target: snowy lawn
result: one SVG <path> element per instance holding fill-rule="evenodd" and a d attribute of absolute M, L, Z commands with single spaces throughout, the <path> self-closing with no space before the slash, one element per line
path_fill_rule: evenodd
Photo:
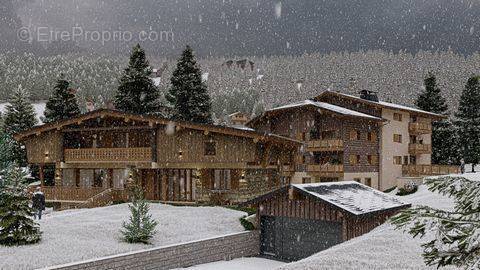
<path fill-rule="evenodd" d="M 219 207 L 178 207 L 154 203 L 150 204 L 152 216 L 159 222 L 157 233 L 152 241 L 152 245 L 128 244 L 121 241 L 119 232 L 122 222 L 129 218 L 129 210 L 127 204 L 91 209 L 72 210 L 56 212 L 46 215 L 40 223 L 43 234 L 42 241 L 36 245 L 16 247 L 6 247 L 0 246 L 0 269 L 4 270 L 11 269 L 31 269 L 79 261 L 153 247 L 185 242 L 244 231 L 238 219 L 246 213 Z"/>
<path fill-rule="evenodd" d="M 421 244 L 427 241 L 427 239 L 413 239 L 410 235 L 405 234 L 401 231 L 397 231 L 389 224 L 384 224 L 375 229 L 371 232 L 338 245 L 297 262 L 287 264 L 278 268 L 284 270 L 309 270 L 332 269 L 332 270 L 349 269 L 436 269 L 436 267 L 426 267 L 421 256 L 422 251 Z M 399 200 L 416 205 L 424 205 L 440 209 L 449 210 L 453 209 L 453 202 L 451 199 L 430 191 L 422 184 L 416 193 L 405 196 L 396 196 Z M 474 180 L 480 180 L 480 173 L 472 174 L 468 173 L 461 176 Z M 444 269 L 456 269 L 454 268 L 441 268 Z"/>
<path fill-rule="evenodd" d="M 276 268 L 285 264 L 285 263 L 277 261 L 261 258 L 251 257 L 253 258 L 242 258 L 236 259 L 229 261 L 222 261 L 211 263 L 199 265 L 188 268 L 181 268 L 187 270 L 272 270 Z"/>

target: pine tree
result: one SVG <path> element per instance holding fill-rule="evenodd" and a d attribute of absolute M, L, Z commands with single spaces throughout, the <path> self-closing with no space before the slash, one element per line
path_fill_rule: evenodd
<path fill-rule="evenodd" d="M 146 58 L 145 52 L 138 43 L 133 49 L 130 58 L 128 66 L 124 71 L 120 80 L 120 84 L 117 91 L 115 99 L 115 105 L 116 109 L 126 112 L 140 114 L 159 114 L 161 109 L 160 98 L 160 93 L 150 77 L 152 70 Z"/>
<path fill-rule="evenodd" d="M 124 222 L 123 225 L 123 229 L 121 232 L 125 241 L 129 243 L 141 243 L 148 244 L 150 239 L 156 234 L 155 228 L 158 224 L 152 217 L 149 213 L 149 206 L 147 202 L 143 197 L 143 191 L 137 184 L 131 192 L 130 198 L 132 202 L 128 205 L 131 213 L 128 223 Z"/>
<path fill-rule="evenodd" d="M 456 118 L 454 123 L 458 133 L 458 140 L 460 152 L 460 157 L 463 158 L 466 163 L 472 163 L 472 172 L 475 172 L 475 165 L 479 163 L 480 159 L 480 145 L 479 141 L 480 135 L 480 77 L 475 76 L 470 78 L 462 92 L 460 101 L 457 113 L 455 115 Z"/>
<path fill-rule="evenodd" d="M 41 234 L 39 226 L 33 220 L 34 211 L 29 205 L 30 200 L 27 192 L 26 179 L 26 174 L 19 168 L 14 165 L 8 166 L 8 168 L 2 178 L 0 189 L 0 245 L 10 246 L 31 244 L 39 242 L 41 238 Z"/>
<path fill-rule="evenodd" d="M 38 123 L 35 110 L 33 106 L 29 101 L 29 94 L 20 84 L 17 89 L 13 93 L 10 99 L 9 103 L 6 107 L 6 111 L 4 116 L 3 127 L 6 136 L 12 137 L 15 133 L 21 132 L 31 128 Z M 21 144 L 11 139 L 4 138 L 14 144 L 12 149 L 13 161 L 16 161 L 20 166 L 24 166 L 27 164 L 25 147 Z"/>
<path fill-rule="evenodd" d="M 450 164 L 458 162 L 458 154 L 456 140 L 454 140 L 456 133 L 453 124 L 448 119 L 432 122 L 432 163 L 437 164 Z M 441 89 L 437 86 L 436 77 L 430 71 L 424 81 L 425 90 L 419 95 L 415 103 L 419 109 L 430 112 L 443 115 L 448 115 L 448 106 L 445 99 L 441 94 Z M 445 140 L 445 138 L 453 138 L 449 140 Z"/>
<path fill-rule="evenodd" d="M 11 164 L 15 162 L 16 158 L 16 154 L 15 150 L 18 146 L 18 144 L 13 138 L 2 131 L 0 133 L 0 171 L 5 169 Z"/>
<path fill-rule="evenodd" d="M 430 266 L 435 265 L 439 267 L 451 265 L 464 269 L 478 269 L 480 262 L 480 222 L 480 182 L 471 180 L 461 177 L 455 177 L 447 176 L 436 178 L 428 178 L 424 181 L 429 190 L 453 198 L 455 206 L 453 211 L 440 210 L 425 206 L 419 206 L 404 210 L 400 213 L 391 219 L 392 223 L 398 229 L 404 229 L 415 238 L 418 236 L 423 237 L 427 235 L 434 238 L 423 244 L 423 255 L 425 263 Z"/>
<path fill-rule="evenodd" d="M 196 62 L 193 51 L 188 45 L 178 60 L 176 69 L 175 69 L 171 78 L 171 87 L 166 95 L 166 99 L 174 109 L 174 118 L 178 120 L 189 121 L 199 123 L 212 123 L 211 102 L 206 85 L 202 80 L 201 75 L 201 71 Z"/>
<path fill-rule="evenodd" d="M 69 87 L 70 83 L 66 80 L 63 74 L 61 74 L 55 85 L 53 94 L 48 100 L 44 114 L 43 122 L 47 123 L 69 118 L 77 116 L 81 113 L 78 104 L 76 97 L 75 91 Z"/>

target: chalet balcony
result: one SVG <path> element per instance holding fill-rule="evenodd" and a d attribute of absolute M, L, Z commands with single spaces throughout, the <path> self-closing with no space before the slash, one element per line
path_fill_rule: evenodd
<path fill-rule="evenodd" d="M 150 162 L 153 160 L 152 155 L 152 148 L 148 147 L 142 147 L 140 148 L 96 148 L 74 149 L 65 149 L 65 153 L 64 157 L 66 162 L 133 162 Z"/>
<path fill-rule="evenodd" d="M 438 175 L 459 174 L 460 170 L 459 166 L 447 165 L 425 165 L 412 164 L 408 165 L 402 165 L 402 172 L 403 176 L 407 177 L 411 177 L 432 176 Z"/>
<path fill-rule="evenodd" d="M 428 134 L 432 133 L 432 127 L 431 123 L 423 122 L 412 122 L 410 123 L 409 124 L 409 132 L 414 135 Z"/>
<path fill-rule="evenodd" d="M 343 151 L 344 147 L 343 142 L 341 139 L 328 139 L 326 140 L 312 140 L 308 142 L 307 147 L 307 151 L 313 152 L 330 151 Z"/>
<path fill-rule="evenodd" d="M 307 172 L 311 174 L 317 175 L 325 177 L 338 177 L 339 175 L 344 173 L 344 169 L 343 164 L 315 164 L 311 165 L 307 165 Z"/>
<path fill-rule="evenodd" d="M 47 201 L 76 201 L 80 202 L 85 201 L 98 194 L 104 191 L 104 188 L 92 188 L 94 187 L 89 188 L 69 187 L 58 187 L 54 186 L 52 187 L 46 186 L 42 186 L 42 192 L 44 192 Z"/>
<path fill-rule="evenodd" d="M 295 166 L 291 165 L 282 165 L 282 167 L 281 167 L 283 172 L 295 172 Z"/>
<path fill-rule="evenodd" d="M 422 144 L 413 143 L 409 144 L 409 154 L 412 155 L 426 154 L 430 154 L 432 153 L 432 149 L 430 144 Z"/>

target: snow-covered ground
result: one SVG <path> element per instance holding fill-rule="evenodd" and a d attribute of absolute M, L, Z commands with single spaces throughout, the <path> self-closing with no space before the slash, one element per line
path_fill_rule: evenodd
<path fill-rule="evenodd" d="M 272 270 L 276 268 L 285 264 L 285 263 L 267 259 L 261 258 L 241 258 L 228 261 L 222 261 L 211 263 L 199 265 L 188 268 L 184 268 L 182 269 L 195 270 Z"/>
<path fill-rule="evenodd" d="M 355 269 L 436 269 L 436 267 L 426 267 L 421 256 L 422 251 L 421 244 L 427 241 L 424 239 L 413 239 L 410 235 L 406 234 L 401 231 L 394 230 L 393 226 L 389 224 L 383 224 L 371 232 L 338 245 L 297 262 L 287 264 L 278 268 L 278 270 L 317 270 L 330 269 L 334 270 Z M 413 205 L 424 205 L 440 209 L 449 210 L 453 209 L 453 202 L 450 198 L 431 192 L 422 184 L 416 193 L 406 196 L 397 196 L 398 199 Z M 461 176 L 474 180 L 480 180 L 480 173 L 468 173 Z M 455 269 L 453 268 L 443 268 L 446 269 Z"/>
<path fill-rule="evenodd" d="M 72 210 L 56 212 L 46 215 L 40 223 L 43 234 L 42 240 L 39 244 L 19 247 L 6 247 L 0 246 L 0 269 L 4 270 L 15 269 L 31 269 L 67 263 L 149 248 L 153 247 L 185 242 L 244 231 L 238 219 L 246 214 L 245 213 L 220 207 L 177 207 L 153 203 L 151 207 L 151 215 L 160 223 L 157 227 L 158 231 L 153 240 L 152 245 L 128 244 L 121 241 L 119 232 L 122 222 L 128 218 L 129 214 L 127 204 L 92 209 Z"/>

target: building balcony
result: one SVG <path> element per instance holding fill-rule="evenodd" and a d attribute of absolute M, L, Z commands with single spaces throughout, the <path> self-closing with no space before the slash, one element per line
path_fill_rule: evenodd
<path fill-rule="evenodd" d="M 430 154 L 432 153 L 432 149 L 430 144 L 424 144 L 410 143 L 409 146 L 409 154 L 411 155 Z"/>
<path fill-rule="evenodd" d="M 315 164 L 311 165 L 307 165 L 307 172 L 314 175 L 318 176 L 327 177 L 337 177 L 342 174 L 344 173 L 344 169 L 343 164 Z"/>
<path fill-rule="evenodd" d="M 404 177 L 412 177 L 433 176 L 438 175 L 459 174 L 460 170 L 459 166 L 447 165 L 427 165 L 412 164 L 408 165 L 402 165 L 402 173 Z"/>
<path fill-rule="evenodd" d="M 282 165 L 281 168 L 283 172 L 295 172 L 295 166 L 291 165 Z"/>
<path fill-rule="evenodd" d="M 312 140 L 307 143 L 307 151 L 313 152 L 330 151 L 343 151 L 344 147 L 343 142 L 341 139 L 329 139 L 325 140 Z"/>
<path fill-rule="evenodd" d="M 423 122 L 412 122 L 410 123 L 409 124 L 409 133 L 415 135 L 428 134 L 432 133 L 432 127 L 431 123 Z"/>
<path fill-rule="evenodd" d="M 149 162 L 153 161 L 152 154 L 152 148 L 148 147 L 143 148 L 96 148 L 74 149 L 65 149 L 64 158 L 66 163 L 73 162 Z"/>

